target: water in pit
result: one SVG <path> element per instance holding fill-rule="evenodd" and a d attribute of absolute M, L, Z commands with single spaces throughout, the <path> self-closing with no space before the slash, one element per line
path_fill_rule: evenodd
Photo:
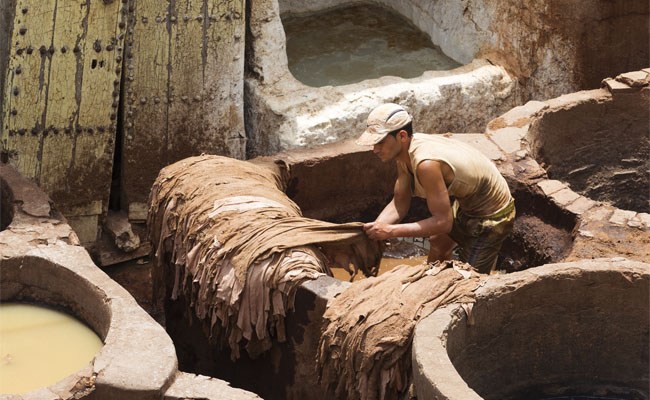
<path fill-rule="evenodd" d="M 399 259 L 383 257 L 381 261 L 378 275 L 380 275 L 395 268 L 396 266 L 403 265 L 415 266 L 423 264 L 427 261 L 427 256 L 422 256 Z M 350 275 L 343 268 L 331 268 L 334 277 L 343 281 L 350 281 Z M 357 281 L 366 277 L 360 271 L 352 281 Z"/>
<path fill-rule="evenodd" d="M 90 329 L 80 321 L 64 313 L 47 308 L 28 304 L 9 303 L 0 305 L 0 394 L 20 394 L 53 384 L 80 369 L 90 362 L 103 345 L 101 339 Z"/>
<path fill-rule="evenodd" d="M 380 275 L 395 268 L 400 265 L 416 266 L 427 262 L 428 251 L 425 247 L 424 241 L 420 242 L 413 238 L 402 238 L 400 239 L 391 239 L 386 242 L 382 258 L 380 262 L 379 270 L 377 275 Z M 350 281 L 350 274 L 346 272 L 343 268 L 331 268 L 334 277 L 340 280 L 346 281 Z M 353 281 L 357 281 L 366 277 L 360 272 L 354 277 Z"/>
<path fill-rule="evenodd" d="M 315 87 L 344 85 L 382 76 L 396 76 L 404 78 L 412 78 L 420 76 L 423 72 L 433 70 L 451 70 L 461 65 L 446 55 L 432 43 L 428 36 L 400 15 L 383 8 L 369 5 L 358 5 L 323 12 L 307 16 L 282 18 L 287 40 L 286 43 L 289 68 L 293 75 L 304 84 Z"/>

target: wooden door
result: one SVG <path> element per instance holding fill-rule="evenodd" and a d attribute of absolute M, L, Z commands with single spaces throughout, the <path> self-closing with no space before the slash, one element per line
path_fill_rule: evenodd
<path fill-rule="evenodd" d="M 122 158 L 122 209 L 128 209 L 130 220 L 143 220 L 146 216 L 149 191 L 161 168 L 183 158 L 204 153 L 224 155 L 241 159 L 245 158 L 245 141 L 243 117 L 243 85 L 245 18 L 244 0 L 133 0 L 131 9 L 126 54 L 124 125 L 124 140 Z"/>
<path fill-rule="evenodd" d="M 9 18 L 13 17 L 4 82 L 0 139 L 2 160 L 12 164 L 26 177 L 32 179 L 47 192 L 71 223 L 83 242 L 94 241 L 100 216 L 107 210 L 110 187 L 119 99 L 122 57 L 127 18 L 125 0 L 17 0 Z"/>

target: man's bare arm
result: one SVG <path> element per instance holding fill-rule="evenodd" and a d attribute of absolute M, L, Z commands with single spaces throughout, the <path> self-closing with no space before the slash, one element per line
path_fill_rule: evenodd
<path fill-rule="evenodd" d="M 441 163 L 437 161 L 427 160 L 420 163 L 417 167 L 417 174 L 424 189 L 426 194 L 426 201 L 431 217 L 416 222 L 403 224 L 391 224 L 378 221 L 365 225 L 364 229 L 366 233 L 371 239 L 380 240 L 397 237 L 427 237 L 438 234 L 447 233 L 451 230 L 453 223 L 453 218 L 447 190 L 442 171 Z"/>
<path fill-rule="evenodd" d="M 394 224 L 400 222 L 405 217 L 409 210 L 412 197 L 410 186 L 410 178 L 400 168 L 394 187 L 394 195 L 392 200 L 386 206 L 375 221 L 388 224 Z"/>

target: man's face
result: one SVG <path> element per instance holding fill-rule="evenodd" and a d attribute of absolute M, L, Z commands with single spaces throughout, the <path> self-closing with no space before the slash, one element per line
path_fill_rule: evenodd
<path fill-rule="evenodd" d="M 399 138 L 399 132 L 398 135 L 394 136 L 390 134 L 386 136 L 383 140 L 373 146 L 373 153 L 377 155 L 382 162 L 387 162 L 392 160 L 396 158 L 399 154 L 401 150 L 401 144 Z"/>

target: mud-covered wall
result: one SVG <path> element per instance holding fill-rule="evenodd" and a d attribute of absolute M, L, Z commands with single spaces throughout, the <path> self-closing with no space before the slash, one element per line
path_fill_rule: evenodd
<path fill-rule="evenodd" d="M 495 0 L 485 0 L 483 7 L 470 8 L 473 16 L 487 12 L 494 16 L 487 27 L 490 39 L 478 48 L 478 56 L 486 57 L 510 69 L 520 80 L 531 98 L 542 100 L 577 90 L 597 88 L 603 78 L 646 67 L 649 59 L 649 3 L 644 0 L 591 0 L 580 2 L 569 0 L 547 0 L 542 2 L 533 0 L 512 3 Z"/>
<path fill-rule="evenodd" d="M 122 157 L 122 209 L 128 209 L 130 219 L 141 220 L 146 217 L 147 201 L 150 188 L 161 168 L 183 158 L 204 153 L 225 155 L 240 159 L 245 157 L 245 136 L 243 122 L 243 86 L 245 13 L 243 0 L 218 1 L 214 0 L 157 2 L 132 0 L 129 9 L 129 33 L 126 47 L 124 112 L 123 119 L 124 133 Z"/>

